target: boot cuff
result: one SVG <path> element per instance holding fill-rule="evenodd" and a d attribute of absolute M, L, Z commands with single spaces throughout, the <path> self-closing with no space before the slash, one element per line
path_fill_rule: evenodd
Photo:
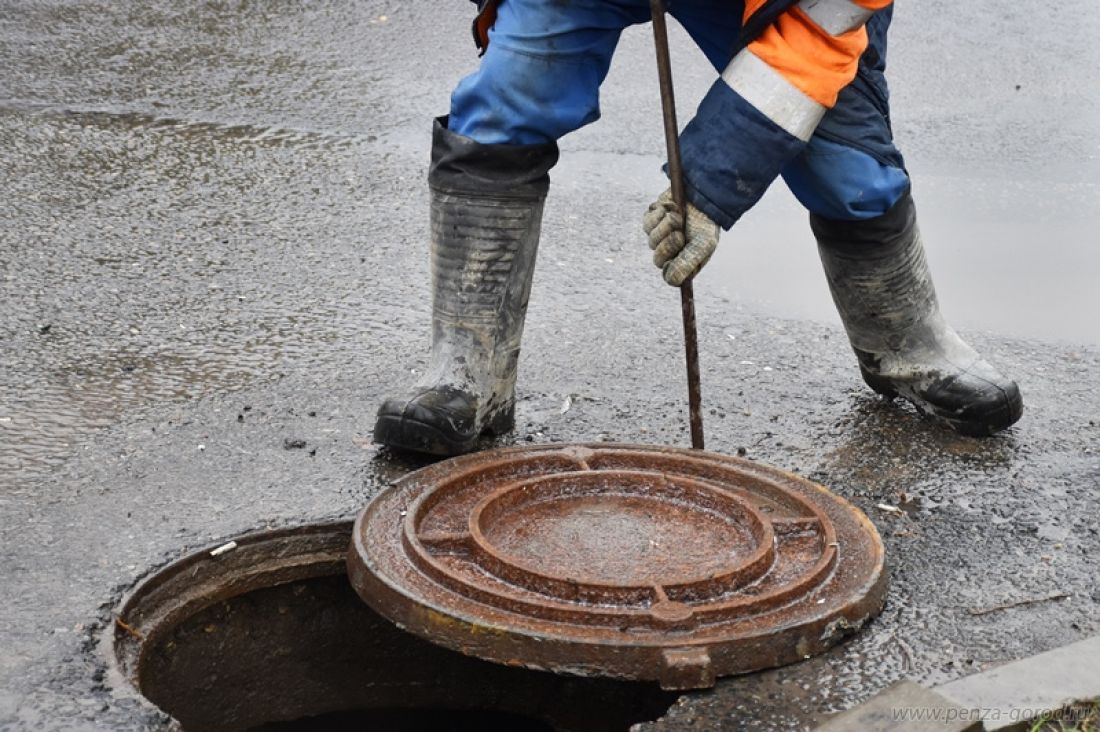
<path fill-rule="evenodd" d="M 885 214 L 871 219 L 857 220 L 835 220 L 812 214 L 810 218 L 811 226 L 820 246 L 840 255 L 862 255 L 872 248 L 891 249 L 900 244 L 904 245 L 911 241 L 916 221 L 916 212 L 911 192 L 907 189 L 898 200 Z"/>
<path fill-rule="evenodd" d="M 447 129 L 447 116 L 435 119 L 433 130 L 432 160 L 429 172 L 429 183 L 432 188 L 442 191 L 494 195 L 536 200 L 545 197 L 549 186 L 549 171 L 557 162 L 559 153 L 557 143 L 534 145 L 482 144 Z"/>

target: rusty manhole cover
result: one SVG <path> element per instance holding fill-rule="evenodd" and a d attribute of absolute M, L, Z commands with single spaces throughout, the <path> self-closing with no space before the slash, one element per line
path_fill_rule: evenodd
<path fill-rule="evenodd" d="M 857 508 L 805 479 L 748 461 L 686 449 L 603 445 L 499 449 L 454 459 L 412 473 L 375 498 L 357 518 L 348 563 L 351 580 L 361 597 L 378 612 L 417 635 L 460 652 L 504 663 L 567 673 L 659 681 L 668 689 L 702 688 L 712 685 L 716 676 L 749 672 L 794 662 L 828 649 L 880 612 L 885 595 L 884 549 L 876 530 Z"/>

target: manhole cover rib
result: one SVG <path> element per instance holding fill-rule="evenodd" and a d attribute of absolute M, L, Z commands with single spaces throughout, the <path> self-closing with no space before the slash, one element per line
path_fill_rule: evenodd
<path fill-rule="evenodd" d="M 452 459 L 410 474 L 376 497 L 357 518 L 348 560 L 349 575 L 360 596 L 377 611 L 413 633 L 460 652 L 504 663 L 567 673 L 659 681 L 665 688 L 698 688 L 712 685 L 716 676 L 744 673 L 798 661 L 828 649 L 880 612 L 885 596 L 884 549 L 875 528 L 857 508 L 805 479 L 749 461 L 684 449 L 601 444 L 508 448 Z"/>

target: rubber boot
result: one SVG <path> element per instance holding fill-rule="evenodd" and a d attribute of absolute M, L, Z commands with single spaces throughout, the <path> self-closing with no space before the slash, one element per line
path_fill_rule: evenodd
<path fill-rule="evenodd" d="M 1023 406 L 1019 389 L 962 340 L 941 315 L 916 222 L 915 206 L 908 191 L 885 215 L 866 221 L 839 221 L 811 215 L 811 223 L 834 300 L 858 360 L 864 380 L 875 391 L 890 398 L 901 396 L 914 404 L 920 413 L 965 435 L 984 436 L 1009 427 L 1022 416 Z"/>
<path fill-rule="evenodd" d="M 543 206 L 549 183 L 548 172 L 559 156 L 555 144 L 525 146 L 480 144 L 447 130 L 446 118 L 436 119 L 430 172 L 433 311 L 431 360 L 424 374 L 406 397 L 386 400 L 380 408 L 374 430 L 375 443 L 444 457 L 473 451 L 483 433 L 502 434 L 514 428 L 514 390 L 521 339 L 535 263 Z"/>

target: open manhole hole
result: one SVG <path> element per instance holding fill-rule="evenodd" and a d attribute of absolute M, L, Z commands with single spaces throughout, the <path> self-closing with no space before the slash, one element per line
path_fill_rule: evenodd
<path fill-rule="evenodd" d="M 112 637 L 114 662 L 142 695 L 180 722 L 184 729 L 217 732 L 245 730 L 484 730 L 625 730 L 635 723 L 658 718 L 677 698 L 651 684 L 561 676 L 487 662 L 452 652 L 406 633 L 365 605 L 349 583 L 344 564 L 351 535 L 351 523 L 334 523 L 260 533 L 238 538 L 234 549 L 214 556 L 207 550 L 183 558 L 142 582 L 122 603 Z"/>

